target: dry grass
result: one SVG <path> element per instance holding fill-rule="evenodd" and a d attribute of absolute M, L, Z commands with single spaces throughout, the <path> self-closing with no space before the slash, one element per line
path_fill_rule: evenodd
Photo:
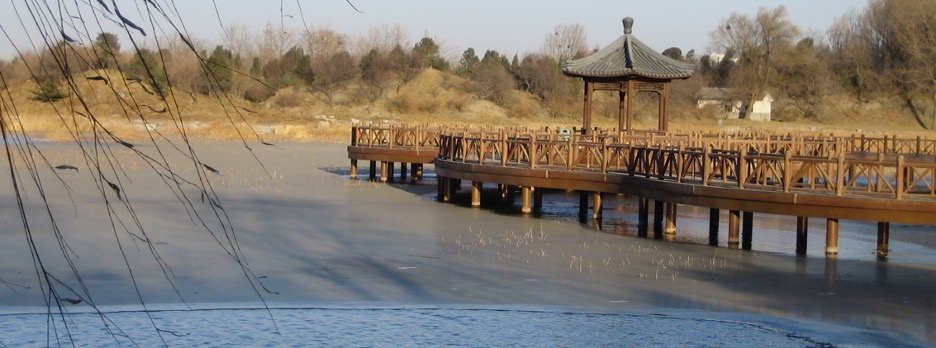
<path fill-rule="evenodd" d="M 115 83 L 113 89 L 101 82 L 75 78 L 85 103 L 98 122 L 122 138 L 131 139 L 146 137 L 146 129 L 177 134 L 177 128 L 184 126 L 187 133 L 219 139 L 260 138 L 270 141 L 285 140 L 347 142 L 353 121 L 508 126 L 513 125 L 565 127 L 580 126 L 581 101 L 571 100 L 549 107 L 562 109 L 561 116 L 549 116 L 551 112 L 529 95 L 518 92 L 509 96 L 507 106 L 502 107 L 463 92 L 465 81 L 458 77 L 433 70 L 426 70 L 413 80 L 397 89 L 394 83 L 373 103 L 362 101 L 330 104 L 305 89 L 287 88 L 261 103 L 238 99 L 221 98 L 173 90 L 174 102 L 167 106 L 157 97 L 148 93 L 138 84 Z M 872 103 L 857 105 L 849 100 L 829 99 L 821 116 L 814 120 L 799 120 L 795 122 L 754 122 L 742 120 L 727 120 L 721 125 L 702 111 L 686 105 L 670 105 L 670 129 L 685 131 L 726 131 L 765 130 L 781 132 L 846 132 L 916 134 L 924 131 L 899 104 Z M 15 83 L 10 91 L 17 108 L 11 114 L 14 127 L 52 139 L 71 139 L 75 131 L 88 132 L 93 130 L 92 121 L 81 115 L 88 114 L 76 98 L 68 98 L 49 104 L 34 100 L 31 91 L 35 86 L 26 81 Z M 617 95 L 597 93 L 594 99 L 593 126 L 616 129 Z M 635 106 L 635 128 L 656 129 L 656 98 L 640 98 Z M 331 116 L 335 122 L 320 122 L 318 115 Z M 333 95 L 350 95 L 351 91 L 340 90 Z M 120 82 L 120 77 L 113 73 L 107 78 Z"/>

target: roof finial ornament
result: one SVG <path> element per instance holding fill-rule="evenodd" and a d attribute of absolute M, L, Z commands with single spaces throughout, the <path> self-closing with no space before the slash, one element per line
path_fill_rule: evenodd
<path fill-rule="evenodd" d="M 632 34 L 632 29 L 634 21 L 633 18 L 629 17 L 625 17 L 622 21 L 624 26 L 624 35 L 628 35 Z"/>

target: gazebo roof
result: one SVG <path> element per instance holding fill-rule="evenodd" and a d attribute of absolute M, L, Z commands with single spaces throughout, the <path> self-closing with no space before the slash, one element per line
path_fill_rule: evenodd
<path fill-rule="evenodd" d="M 624 29 L 624 34 L 608 46 L 589 56 L 563 63 L 562 71 L 565 75 L 577 77 L 624 77 L 635 76 L 659 79 L 683 79 L 691 77 L 694 71 L 694 65 L 675 60 L 658 53 L 637 39 L 632 33 L 633 18 L 627 17 L 623 19 Z"/>

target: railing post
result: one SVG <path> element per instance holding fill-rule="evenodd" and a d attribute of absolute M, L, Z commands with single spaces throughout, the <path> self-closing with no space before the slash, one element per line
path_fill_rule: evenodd
<path fill-rule="evenodd" d="M 738 187 L 744 190 L 747 179 L 747 167 L 744 148 L 738 150 L 738 161 L 736 177 L 738 181 Z"/>
<path fill-rule="evenodd" d="M 788 152 L 784 152 L 784 162 L 782 183 L 783 187 L 783 191 L 789 193 L 792 185 L 792 163 L 791 159 L 792 155 Z"/>
<path fill-rule="evenodd" d="M 711 147 L 706 144 L 703 144 L 704 148 L 703 151 L 702 168 L 702 178 L 703 186 L 708 186 L 709 180 L 710 175 L 713 170 L 711 160 Z"/>
<path fill-rule="evenodd" d="M 896 199 L 901 200 L 904 196 L 904 187 L 907 183 L 905 181 L 905 169 L 905 159 L 904 155 L 898 155 L 897 159 L 896 170 L 896 176 L 897 174 L 895 192 L 896 190 Z"/>
<path fill-rule="evenodd" d="M 836 183 L 835 192 L 836 196 L 842 196 L 844 191 L 845 175 L 846 171 L 845 170 L 845 155 L 844 151 L 839 151 L 837 163 L 836 178 Z"/>
<path fill-rule="evenodd" d="M 604 175 L 605 174 L 607 173 L 607 169 L 608 157 L 607 152 L 608 138 L 606 137 L 602 137 L 602 141 L 601 146 L 602 146 L 601 153 L 601 159 L 600 157 L 601 163 L 601 171 Z"/>
<path fill-rule="evenodd" d="M 529 154 L 530 168 L 535 170 L 536 166 L 537 157 L 536 148 L 536 137 L 535 133 L 530 133 L 529 150 Z"/>
<path fill-rule="evenodd" d="M 508 160 L 509 154 L 509 149 L 507 143 L 507 135 L 506 130 L 502 129 L 500 133 L 501 155 L 501 165 L 505 167 Z"/>

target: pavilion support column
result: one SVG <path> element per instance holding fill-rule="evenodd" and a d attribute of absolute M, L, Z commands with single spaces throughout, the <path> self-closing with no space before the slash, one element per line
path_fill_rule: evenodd
<path fill-rule="evenodd" d="M 597 191 L 592 193 L 594 203 L 593 208 L 593 219 L 598 220 L 602 219 L 603 213 L 603 201 L 602 192 Z"/>
<path fill-rule="evenodd" d="M 583 134 L 590 132 L 591 126 L 591 119 L 592 113 L 591 102 L 591 98 L 594 91 L 594 87 L 593 82 L 586 80 L 585 83 L 585 87 L 583 99 Z"/>
<path fill-rule="evenodd" d="M 619 90 L 618 95 L 619 99 L 618 122 L 618 131 L 624 131 L 628 125 L 625 122 L 626 117 L 627 113 L 627 109 L 626 100 L 627 96 L 625 90 Z"/>
<path fill-rule="evenodd" d="M 350 176 L 351 179 L 357 179 L 358 173 L 358 163 L 356 159 L 351 159 Z"/>
<path fill-rule="evenodd" d="M 659 107 L 658 105 L 659 120 L 658 129 L 665 132 L 668 131 L 668 109 L 669 87 L 669 83 L 663 83 L 662 91 L 659 92 Z"/>
<path fill-rule="evenodd" d="M 709 234 L 709 245 L 714 246 L 718 245 L 718 238 L 720 211 L 716 208 L 710 208 Z"/>
<path fill-rule="evenodd" d="M 728 246 L 735 249 L 739 248 L 739 221 L 741 217 L 741 212 L 736 210 L 729 210 L 729 227 Z"/>
<path fill-rule="evenodd" d="M 876 252 L 878 259 L 886 259 L 888 255 L 889 249 L 889 232 L 890 226 L 889 222 L 878 222 L 877 252 Z"/>
<path fill-rule="evenodd" d="M 481 207 L 481 193 L 483 186 L 483 182 L 473 181 L 471 189 L 471 207 Z"/>
<path fill-rule="evenodd" d="M 807 249 L 808 225 L 808 217 L 804 216 L 798 216 L 796 224 L 796 255 L 806 255 Z"/>
<path fill-rule="evenodd" d="M 838 252 L 839 223 L 838 219 L 829 218 L 826 222 L 826 253 L 827 257 L 833 257 L 837 256 Z"/>
<path fill-rule="evenodd" d="M 742 227 L 742 240 L 741 245 L 742 249 L 747 250 L 752 250 L 753 219 L 753 212 L 743 212 Z"/>
<path fill-rule="evenodd" d="M 654 235 L 654 239 L 663 239 L 663 222 L 665 213 L 664 211 L 665 201 L 656 200 L 654 203 L 654 222 L 653 227 Z"/>
<path fill-rule="evenodd" d="M 636 80 L 630 79 L 626 81 L 626 87 L 625 91 L 626 97 L 626 116 L 625 114 L 626 122 L 626 131 L 630 131 L 632 129 L 633 109 L 633 100 Z"/>
<path fill-rule="evenodd" d="M 373 181 L 376 180 L 376 174 L 377 166 L 376 161 L 372 160 L 370 161 L 369 162 L 369 180 Z"/>
<path fill-rule="evenodd" d="M 637 228 L 639 237 L 647 237 L 648 232 L 649 210 L 649 198 L 642 196 L 638 198 L 638 224 Z"/>
<path fill-rule="evenodd" d="M 521 212 L 524 214 L 532 214 L 532 204 L 531 206 L 532 198 L 532 187 L 526 186 L 521 186 L 521 201 L 522 199 Z"/>

